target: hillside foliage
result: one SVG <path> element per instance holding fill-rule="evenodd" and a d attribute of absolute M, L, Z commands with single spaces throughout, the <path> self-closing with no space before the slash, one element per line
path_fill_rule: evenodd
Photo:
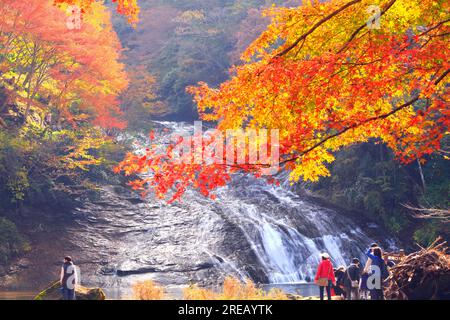
<path fill-rule="evenodd" d="M 120 61 L 123 49 L 111 23 L 111 14 L 105 5 L 98 1 L 0 0 L 0 115 L 0 215 L 15 218 L 14 213 L 22 212 L 24 208 L 47 210 L 62 210 L 73 207 L 77 199 L 84 193 L 95 189 L 94 181 L 103 179 L 105 174 L 124 153 L 124 146 L 117 143 L 115 139 L 116 134 L 127 127 L 127 122 L 121 109 L 120 96 L 127 88 L 129 82 L 125 67 Z M 74 4 L 83 6 L 79 25 L 75 24 L 69 6 Z M 118 1 L 118 10 L 131 18 L 132 12 L 122 7 L 134 1 Z M 20 238 L 10 238 L 20 247 Z"/>

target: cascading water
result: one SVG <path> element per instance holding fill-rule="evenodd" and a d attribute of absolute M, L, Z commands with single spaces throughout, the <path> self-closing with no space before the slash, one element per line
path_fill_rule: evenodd
<path fill-rule="evenodd" d="M 323 208 L 305 200 L 290 190 L 287 183 L 283 183 L 279 188 L 275 186 L 248 176 L 236 175 L 231 185 L 218 190 L 216 201 L 200 200 L 198 195 L 190 192 L 184 200 L 190 203 L 201 202 L 203 207 L 212 207 L 212 212 L 238 227 L 242 232 L 266 275 L 268 280 L 272 283 L 292 283 L 310 280 L 314 277 L 314 272 L 319 260 L 321 252 L 325 251 L 329 253 L 335 265 L 347 265 L 353 256 L 364 259 L 364 250 L 373 240 L 363 233 L 361 229 L 350 220 L 329 209 Z M 180 123 L 159 122 L 160 126 L 178 134 L 185 134 L 193 131 L 192 126 Z M 221 257 L 221 263 L 240 271 L 245 269 L 240 261 L 230 261 Z M 207 239 L 211 232 L 212 225 L 207 225 L 203 230 L 205 243 L 210 243 Z M 221 252 L 213 252 L 209 247 L 209 254 L 220 256 Z"/>
<path fill-rule="evenodd" d="M 373 241 L 348 219 L 339 215 L 331 210 L 322 208 L 303 200 L 297 195 L 281 187 L 266 185 L 247 177 L 238 177 L 231 187 L 220 191 L 216 207 L 240 227 L 263 267 L 270 282 L 275 283 L 289 283 L 306 281 L 313 278 L 315 269 L 319 261 L 320 253 L 324 251 L 329 253 L 335 265 L 347 265 L 352 257 L 362 258 L 365 247 Z"/>
<path fill-rule="evenodd" d="M 269 185 L 264 180 L 237 174 L 229 185 L 217 190 L 217 200 L 210 200 L 195 192 L 189 190 L 180 202 L 169 205 L 150 196 L 144 199 L 120 185 L 104 186 L 98 200 L 84 200 L 81 206 L 72 212 L 72 219 L 68 219 L 68 214 L 59 222 L 52 217 L 55 232 L 48 232 L 39 255 L 42 266 L 37 266 L 22 274 L 21 283 L 30 283 L 37 280 L 45 282 L 52 280 L 53 276 L 48 270 L 58 271 L 61 254 L 70 253 L 81 268 L 82 281 L 85 285 L 102 287 L 113 297 L 121 297 L 135 281 L 151 278 L 164 285 L 185 285 L 191 281 L 213 286 L 219 283 L 225 275 L 234 275 L 242 278 L 248 277 L 259 283 L 297 283 L 311 280 L 318 263 L 320 252 L 325 251 L 329 253 L 335 266 L 348 264 L 353 257 L 363 257 L 364 250 L 373 241 L 360 226 L 344 216 L 313 202 L 291 190 L 285 178 L 279 178 L 284 182 L 279 186 Z M 162 137 L 159 143 L 166 143 L 170 133 L 183 134 L 192 134 L 193 125 L 170 122 L 155 123 L 156 136 Z M 145 145 L 145 138 L 133 138 Z M 47 280 L 43 275 L 49 275 Z"/>

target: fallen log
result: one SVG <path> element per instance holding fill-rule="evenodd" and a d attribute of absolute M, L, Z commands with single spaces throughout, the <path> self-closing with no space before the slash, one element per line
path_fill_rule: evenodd
<path fill-rule="evenodd" d="M 75 290 L 76 300 L 105 300 L 106 298 L 105 294 L 103 290 L 99 288 L 89 288 L 77 285 Z M 37 300 L 62 300 L 63 298 L 61 290 L 60 291 L 61 286 L 58 280 L 52 284 L 48 288 L 38 294 L 34 299 Z"/>
<path fill-rule="evenodd" d="M 385 290 L 385 298 L 391 300 L 419 300 L 442 299 L 450 299 L 450 257 L 448 247 L 446 242 L 440 238 L 427 248 L 424 248 L 403 258 L 400 263 L 390 269 L 391 273 L 387 281 L 387 286 Z"/>

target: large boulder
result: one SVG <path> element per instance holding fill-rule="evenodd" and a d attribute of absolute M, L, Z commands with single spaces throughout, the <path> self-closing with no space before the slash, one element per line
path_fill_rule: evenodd
<path fill-rule="evenodd" d="M 99 288 L 89 288 L 77 285 L 75 290 L 76 294 L 76 300 L 105 300 L 106 296 L 103 290 Z M 35 298 L 35 300 L 62 300 L 63 298 L 61 290 L 60 291 L 61 286 L 58 280 L 52 284 L 46 289 L 38 294 Z"/>

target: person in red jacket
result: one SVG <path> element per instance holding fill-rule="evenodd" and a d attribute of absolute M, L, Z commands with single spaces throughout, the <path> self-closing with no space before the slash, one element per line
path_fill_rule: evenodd
<path fill-rule="evenodd" d="M 315 279 L 315 283 L 319 286 L 320 292 L 320 300 L 324 300 L 324 289 L 326 288 L 328 300 L 331 300 L 331 289 L 332 285 L 336 285 L 336 280 L 335 278 L 333 266 L 327 253 L 322 253 L 321 256 L 322 260 L 319 265 L 317 271 Z"/>

